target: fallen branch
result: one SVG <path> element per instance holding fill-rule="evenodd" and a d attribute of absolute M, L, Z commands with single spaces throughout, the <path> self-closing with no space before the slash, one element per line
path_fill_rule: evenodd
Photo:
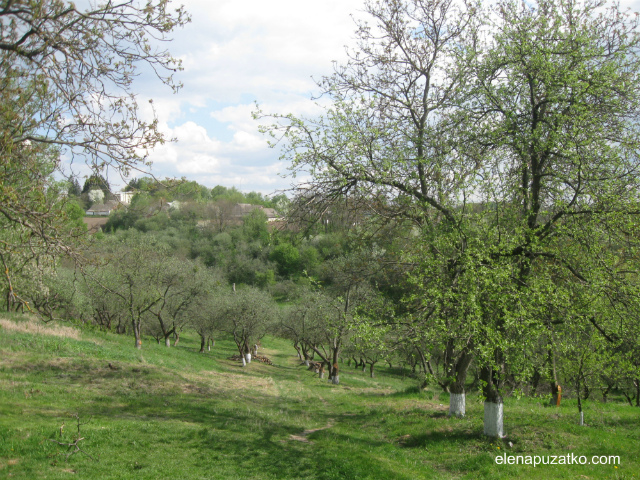
<path fill-rule="evenodd" d="M 66 456 L 67 461 L 69 457 L 79 452 L 86 455 L 94 461 L 98 461 L 97 459 L 82 449 L 79 444 L 82 441 L 86 439 L 81 436 L 81 426 L 89 423 L 91 419 L 85 422 L 81 422 L 78 413 L 71 415 L 76 418 L 77 424 L 77 433 L 70 442 L 67 442 L 54 439 L 48 439 L 48 441 L 54 442 L 61 446 L 67 447 L 68 452 Z M 64 423 L 60 426 L 59 433 L 60 437 L 62 437 L 65 424 Z"/>

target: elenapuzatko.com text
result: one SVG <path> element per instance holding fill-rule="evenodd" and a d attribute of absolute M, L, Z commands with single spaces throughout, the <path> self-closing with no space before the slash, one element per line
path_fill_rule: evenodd
<path fill-rule="evenodd" d="M 531 465 L 535 467 L 541 465 L 585 465 L 589 464 L 598 465 L 620 465 L 620 457 L 611 455 L 609 456 L 601 456 L 595 455 L 591 457 L 575 455 L 572 452 L 564 455 L 548 455 L 544 456 L 532 455 L 508 455 L 505 453 L 495 457 L 495 463 L 501 465 Z"/>

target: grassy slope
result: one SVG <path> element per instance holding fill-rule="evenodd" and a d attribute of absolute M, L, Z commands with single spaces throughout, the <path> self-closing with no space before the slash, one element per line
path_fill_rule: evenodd
<path fill-rule="evenodd" d="M 227 359 L 235 352 L 231 342 L 219 341 L 210 354 L 198 354 L 195 339 L 186 338 L 178 347 L 169 349 L 147 341 L 140 352 L 132 348 L 132 338 L 96 332 L 75 332 L 63 329 L 32 333 L 15 330 L 13 321 L 25 326 L 25 317 L 5 317 L 0 324 L 0 478 L 44 478 L 135 479 L 285 479 L 560 478 L 640 478 L 640 433 L 637 409 L 622 404 L 586 402 L 586 427 L 578 427 L 575 402 L 565 401 L 560 409 L 543 408 L 541 399 L 506 399 L 506 431 L 510 436 L 502 442 L 482 437 L 482 405 L 476 396 L 469 397 L 467 419 L 447 418 L 448 397 L 440 392 L 412 393 L 411 383 L 382 370 L 377 379 L 344 367 L 339 387 L 320 380 L 300 366 L 287 342 L 276 339 L 263 340 L 264 350 L 276 366 L 253 363 L 246 369 Z M 506 450 L 509 455 L 620 455 L 622 464 L 617 469 L 611 466 L 496 466 L 494 457 Z M 46 439 L 71 441 L 76 431 L 75 413 L 88 424 L 82 426 L 80 447 L 100 461 L 78 453 L 65 459 L 66 449 Z"/>

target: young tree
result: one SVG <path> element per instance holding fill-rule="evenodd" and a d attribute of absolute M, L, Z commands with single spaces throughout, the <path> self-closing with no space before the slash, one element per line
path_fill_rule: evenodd
<path fill-rule="evenodd" d="M 204 290 L 205 284 L 201 282 L 198 273 L 203 267 L 192 261 L 169 257 L 162 262 L 163 271 L 157 283 L 148 286 L 152 291 L 156 292 L 160 300 L 148 310 L 149 314 L 157 319 L 156 328 L 158 339 L 162 338 L 166 346 L 170 348 L 171 336 L 177 334 L 189 320 L 190 307 L 197 301 L 198 297 L 207 294 Z"/>
<path fill-rule="evenodd" d="M 313 347 L 317 346 L 317 340 L 314 335 L 314 328 L 322 314 L 322 307 L 321 298 L 317 291 L 308 290 L 303 293 L 295 304 L 288 308 L 286 314 L 282 316 L 278 328 L 279 334 L 284 338 L 291 340 L 300 360 L 304 362 L 305 366 L 309 367 L 314 354 Z"/>
<path fill-rule="evenodd" d="M 189 304 L 185 313 L 190 319 L 188 323 L 196 332 L 200 336 L 201 342 L 199 353 L 204 353 L 206 348 L 213 339 L 215 333 L 221 331 L 224 323 L 225 300 L 228 296 L 228 289 L 226 281 L 219 271 L 208 268 L 199 268 L 195 274 L 193 279 L 193 283 L 198 286 L 199 292 L 194 301 Z"/>
<path fill-rule="evenodd" d="M 224 317 L 221 329 L 232 335 L 243 361 L 243 365 L 250 363 L 252 347 L 267 333 L 275 319 L 275 305 L 269 294 L 261 290 L 251 287 L 246 287 L 234 292 L 229 291 L 228 296 L 224 301 Z"/>
<path fill-rule="evenodd" d="M 143 236 L 135 231 L 130 231 L 125 234 L 112 237 L 106 237 L 100 245 L 98 265 L 87 270 L 91 281 L 97 286 L 94 290 L 97 295 L 107 295 L 111 297 L 113 308 L 124 312 L 130 323 L 134 335 L 136 348 L 142 348 L 143 324 L 147 321 L 152 309 L 160 304 L 164 297 L 163 285 L 166 290 L 166 277 L 165 258 L 168 252 L 167 247 L 148 235 Z"/>

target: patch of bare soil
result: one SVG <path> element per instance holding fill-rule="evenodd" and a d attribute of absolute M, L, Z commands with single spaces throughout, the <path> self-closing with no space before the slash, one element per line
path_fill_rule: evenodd
<path fill-rule="evenodd" d="M 311 444 L 314 443 L 307 438 L 311 434 L 323 430 L 331 428 L 333 424 L 334 419 L 330 419 L 326 426 L 313 429 L 309 429 L 304 431 L 298 435 L 290 435 L 290 440 L 298 441 Z"/>
<path fill-rule="evenodd" d="M 204 371 L 197 374 L 186 374 L 182 376 L 194 384 L 203 384 L 220 392 L 231 391 L 248 391 L 262 395 L 277 396 L 278 394 L 273 378 L 269 377 L 255 377 L 224 372 Z"/>

